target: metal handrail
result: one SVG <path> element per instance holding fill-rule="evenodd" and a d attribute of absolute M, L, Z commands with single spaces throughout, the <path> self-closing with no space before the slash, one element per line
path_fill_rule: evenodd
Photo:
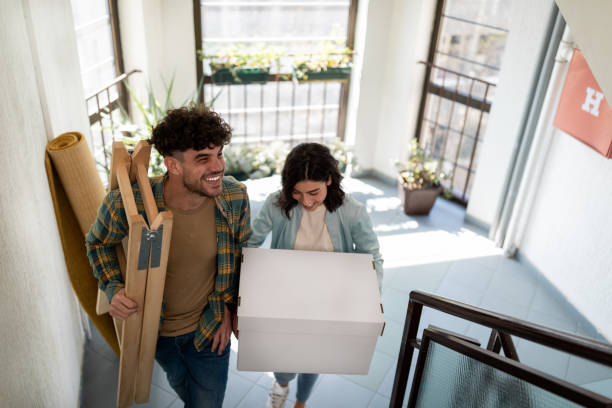
<path fill-rule="evenodd" d="M 111 87 L 121 82 L 125 79 L 132 75 L 132 74 L 142 72 L 142 71 L 138 69 L 134 69 L 126 73 L 122 74 L 117 77 L 112 81 L 98 90 L 93 92 L 88 96 L 86 96 L 85 100 L 87 101 L 95 97 L 95 96 L 100 94 Z"/>
<path fill-rule="evenodd" d="M 484 309 L 421 291 L 411 291 L 402 340 L 391 399 L 390 407 L 398 408 L 402 406 L 407 384 L 414 348 L 418 348 L 420 342 L 417 338 L 417 334 L 423 306 L 429 307 L 490 328 L 505 335 L 514 335 L 542 345 L 612 367 L 612 345 L 577 335 L 564 332 Z"/>
<path fill-rule="evenodd" d="M 114 123 L 112 113 L 114 110 L 122 108 L 127 112 L 127 96 L 124 87 L 123 81 L 133 74 L 141 72 L 139 69 L 134 69 L 126 73 L 120 75 L 96 91 L 92 93 L 85 98 L 86 109 L 89 111 L 89 101 L 95 99 L 96 111 L 89 116 L 90 127 L 97 123 L 101 123 L 106 114 L 111 122 L 110 138 L 114 139 Z M 107 150 L 105 133 L 109 130 L 100 126 L 100 132 L 101 144 L 103 155 L 104 166 L 107 170 L 110 164 L 109 161 L 109 153 Z M 116 99 L 111 100 L 111 96 L 110 89 L 113 87 L 118 87 L 118 94 Z M 103 106 L 100 105 L 100 96 L 106 93 L 106 104 Z"/>

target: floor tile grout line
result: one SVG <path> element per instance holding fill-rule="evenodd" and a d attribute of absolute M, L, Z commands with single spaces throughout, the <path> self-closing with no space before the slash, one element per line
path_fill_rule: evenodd
<path fill-rule="evenodd" d="M 569 357 L 567 358 L 565 370 L 563 378 L 565 381 L 569 381 L 567 379 L 569 372 L 570 361 L 571 359 L 572 354 L 567 353 L 569 354 Z"/>
<path fill-rule="evenodd" d="M 384 380 L 390 369 L 394 367 L 393 365 L 391 366 L 389 370 L 386 371 L 380 384 L 376 389 L 377 390 L 373 390 L 367 387 L 362 385 L 362 384 L 355 381 L 348 377 L 350 375 L 335 374 L 354 384 L 360 385 L 361 386 L 367 389 L 371 392 L 376 393 L 384 383 Z"/>
<path fill-rule="evenodd" d="M 178 393 L 177 395 L 176 393 L 168 383 L 168 388 L 165 387 L 165 386 L 152 382 L 151 384 L 156 386 L 161 389 L 173 395 L 178 397 Z"/>
<path fill-rule="evenodd" d="M 451 261 L 453 262 L 449 262 L 444 272 L 442 277 L 438 283 L 436 288 L 434 291 L 434 293 L 438 292 L 442 284 L 442 283 L 448 274 L 448 272 L 450 269 L 450 267 L 457 261 Z"/>
<path fill-rule="evenodd" d="M 384 355 L 391 358 L 395 360 L 397 360 L 400 354 L 394 356 L 385 351 L 381 350 L 377 348 L 375 348 L 375 353 L 376 351 Z M 401 349 L 401 345 L 400 343 L 400 347 Z M 398 352 L 399 353 L 399 349 Z"/>
<path fill-rule="evenodd" d="M 490 274 L 489 281 L 488 281 L 482 297 L 479 303 L 479 307 L 482 303 L 487 293 L 491 287 L 494 276 L 497 268 L 494 268 L 493 271 L 494 272 Z"/>
<path fill-rule="evenodd" d="M 118 362 L 118 357 L 117 357 L 114 359 L 112 359 L 108 357 L 101 352 L 92 347 L 91 347 L 86 344 L 85 347 L 87 349 L 92 351 L 93 352 L 97 355 L 112 363 L 114 363 Z"/>
<path fill-rule="evenodd" d="M 349 381 L 351 384 L 356 386 L 370 393 L 375 394 L 377 393 L 377 391 L 373 391 L 366 387 L 365 387 L 362 385 L 349 380 L 350 379 L 342 378 L 346 381 Z M 368 404 L 369 406 L 369 401 Z"/>
<path fill-rule="evenodd" d="M 166 406 L 166 408 L 170 408 L 177 400 L 178 399 L 180 398 L 178 396 L 176 397 L 171 401 L 169 405 Z"/>
<path fill-rule="evenodd" d="M 251 386 L 237 402 L 232 408 L 237 408 L 240 404 L 246 397 L 251 391 L 253 388 L 253 387 L 257 385 L 256 383 L 252 383 L 251 381 Z"/>
<path fill-rule="evenodd" d="M 377 394 L 377 393 L 378 392 L 374 391 L 373 390 L 372 395 L 368 402 L 366 407 L 368 407 L 369 408 L 373 400 Z"/>
<path fill-rule="evenodd" d="M 534 303 L 537 292 L 541 285 L 541 283 L 537 277 L 536 276 L 536 281 L 537 283 L 533 294 L 530 300 L 528 307 L 528 313 L 531 311 Z M 531 276 L 532 272 L 530 271 L 528 271 Z M 515 258 L 514 261 L 518 262 Z"/>

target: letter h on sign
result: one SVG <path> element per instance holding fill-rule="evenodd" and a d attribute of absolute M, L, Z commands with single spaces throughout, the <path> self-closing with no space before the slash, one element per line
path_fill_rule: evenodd
<path fill-rule="evenodd" d="M 602 100 L 604 96 L 603 93 L 597 91 L 587 86 L 586 91 L 586 98 L 581 108 L 583 111 L 588 112 L 594 116 L 599 117 L 599 107 Z"/>
<path fill-rule="evenodd" d="M 605 98 L 583 55 L 579 49 L 575 49 L 570 64 L 554 121 L 553 125 L 557 128 L 577 139 L 608 158 L 612 158 L 612 110 Z"/>

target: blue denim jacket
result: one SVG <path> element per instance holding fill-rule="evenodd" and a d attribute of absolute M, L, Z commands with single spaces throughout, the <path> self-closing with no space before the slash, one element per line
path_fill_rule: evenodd
<path fill-rule="evenodd" d="M 379 288 L 382 294 L 383 260 L 380 253 L 378 240 L 365 206 L 347 194 L 342 205 L 333 212 L 326 211 L 325 221 L 335 252 L 352 253 L 369 253 L 373 255 Z M 262 208 L 251 224 L 252 234 L 246 246 L 253 247 L 260 247 L 271 230 L 272 233 L 271 249 L 293 249 L 301 220 L 302 206 L 298 204 L 290 212 L 290 220 L 277 204 L 280 190 L 268 196 Z"/>

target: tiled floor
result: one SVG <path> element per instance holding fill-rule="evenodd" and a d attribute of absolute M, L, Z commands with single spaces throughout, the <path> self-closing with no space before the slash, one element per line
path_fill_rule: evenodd
<path fill-rule="evenodd" d="M 410 217 L 403 214 L 395 187 L 373 179 L 351 179 L 344 182 L 345 188 L 368 207 L 380 241 L 385 267 L 383 302 L 387 324 L 383 336 L 379 339 L 369 373 L 365 376 L 321 375 L 308 403 L 309 407 L 386 407 L 389 403 L 410 290 L 419 289 L 561 330 L 603 340 L 596 330 L 537 273 L 515 260 L 505 258 L 480 231 L 463 223 L 464 209 L 452 203 L 439 199 L 428 217 Z M 516 345 L 521 361 L 566 380 L 612 397 L 612 369 L 562 353 L 548 350 L 527 341 L 516 339 Z M 82 379 L 82 407 L 111 407 L 115 405 L 118 359 L 94 330 L 93 337 L 87 344 Z M 224 407 L 264 407 L 268 390 L 273 381 L 270 373 L 240 372 L 236 370 L 237 341 L 233 339 L 229 379 Z M 486 344 L 489 333 L 484 327 L 425 309 L 420 327 L 432 324 L 473 337 Z M 169 386 L 161 369 L 156 364 L 150 402 L 142 407 L 180 407 L 184 406 Z M 257 213 L 266 195 L 279 185 L 278 178 L 248 181 L 253 214 Z M 290 401 L 295 400 L 295 384 L 291 385 Z"/>

